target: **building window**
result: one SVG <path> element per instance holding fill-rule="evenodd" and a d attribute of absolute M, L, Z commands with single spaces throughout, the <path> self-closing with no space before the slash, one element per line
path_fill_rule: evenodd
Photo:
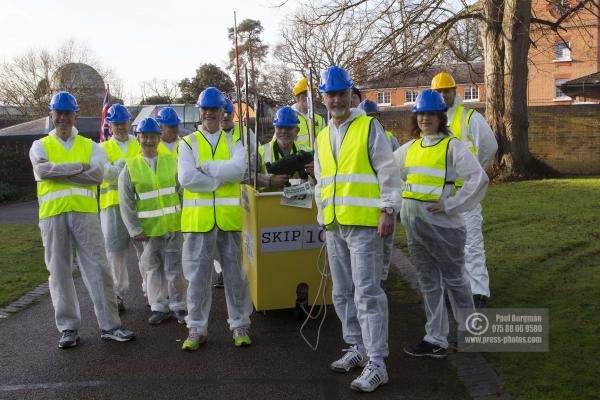
<path fill-rule="evenodd" d="M 378 92 L 377 95 L 377 101 L 378 105 L 391 105 L 391 92 L 387 91 L 388 92 Z"/>
<path fill-rule="evenodd" d="M 554 48 L 555 52 L 555 61 L 571 61 L 571 52 L 569 48 L 569 44 L 563 41 L 556 41 L 555 44 Z"/>
<path fill-rule="evenodd" d="M 469 86 L 464 88 L 464 100 L 467 101 L 478 101 L 479 99 L 479 90 L 477 86 Z"/>
<path fill-rule="evenodd" d="M 405 103 L 413 103 L 415 102 L 419 92 L 416 90 L 406 90 L 405 95 Z"/>
<path fill-rule="evenodd" d="M 568 81 L 567 79 L 558 79 L 556 80 L 555 81 L 555 100 L 570 100 L 571 98 L 563 93 L 560 86 Z"/>

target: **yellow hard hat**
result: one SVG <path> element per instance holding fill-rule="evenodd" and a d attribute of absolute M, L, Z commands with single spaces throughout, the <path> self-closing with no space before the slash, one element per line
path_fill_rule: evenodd
<path fill-rule="evenodd" d="M 302 93 L 307 91 L 308 89 L 308 81 L 306 77 L 305 77 L 300 80 L 299 80 L 295 86 L 294 85 L 293 92 L 294 96 L 297 96 Z M 316 88 L 313 84 L 313 90 L 316 90 Z"/>
<path fill-rule="evenodd" d="M 454 88 L 456 87 L 456 83 L 454 79 L 450 74 L 445 72 L 441 72 L 436 75 L 432 80 L 431 85 L 431 89 L 436 90 L 441 89 Z"/>

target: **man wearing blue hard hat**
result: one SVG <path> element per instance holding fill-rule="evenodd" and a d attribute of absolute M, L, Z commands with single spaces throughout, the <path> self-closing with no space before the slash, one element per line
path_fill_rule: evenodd
<path fill-rule="evenodd" d="M 287 175 L 271 175 L 266 172 L 266 163 L 273 163 L 283 157 L 291 154 L 295 154 L 300 150 L 311 150 L 304 142 L 297 141 L 300 121 L 297 112 L 291 107 L 285 106 L 278 110 L 273 121 L 273 125 L 275 129 L 275 138 L 269 142 L 259 147 L 259 161 L 261 169 L 258 178 L 258 185 L 261 187 L 280 189 L 290 181 L 291 176 Z M 313 161 L 305 166 L 308 172 L 312 175 L 313 171 Z"/>
<path fill-rule="evenodd" d="M 351 388 L 369 393 L 388 381 L 384 358 L 388 356 L 388 311 L 387 298 L 380 284 L 383 272 L 383 253 L 384 239 L 393 233 L 395 221 L 395 214 L 399 208 L 398 195 L 401 185 L 391 147 L 382 126 L 376 119 L 366 116 L 362 110 L 351 109 L 353 81 L 347 71 L 337 66 L 333 66 L 322 72 L 319 89 L 323 94 L 323 99 L 331 117 L 328 125 L 317 137 L 314 170 L 317 183 L 315 190 L 316 203 L 318 208 L 318 221 L 326 230 L 326 240 L 333 285 L 333 301 L 337 314 L 341 321 L 344 340 L 351 347 L 344 350 L 344 355 L 330 365 L 335 372 L 347 372 L 357 367 L 364 367 L 360 376 L 351 382 Z"/>
<path fill-rule="evenodd" d="M 221 128 L 226 102 L 225 96 L 217 88 L 209 87 L 200 93 L 197 104 L 201 122 L 199 130 L 183 138 L 180 148 L 178 167 L 179 180 L 184 189 L 181 227 L 184 237 L 182 258 L 185 277 L 189 282 L 187 300 L 188 311 L 187 324 L 190 332 L 181 349 L 191 351 L 196 350 L 207 340 L 207 329 L 212 297 L 211 279 L 215 256 L 219 254 L 222 265 L 229 324 L 235 346 L 250 345 L 249 329 L 252 305 L 247 278 L 241 264 L 241 226 L 240 183 L 244 177 L 246 157 L 245 150 L 241 142 L 229 143 L 225 133 Z"/>
<path fill-rule="evenodd" d="M 384 244 L 383 263 L 384 265 L 382 277 L 382 286 L 383 286 L 388 277 L 395 234 L 395 227 L 393 233 L 384 239 Z M 365 115 L 380 119 L 380 113 L 379 106 L 374 102 L 372 100 L 366 99 L 359 104 L 357 108 L 365 112 Z M 397 139 L 391 132 L 386 130 L 385 132 L 393 151 L 396 151 L 400 146 L 400 145 Z"/>
<path fill-rule="evenodd" d="M 85 285 L 91 298 L 98 323 L 101 330 L 101 338 L 106 340 L 129 341 L 135 337 L 135 333 L 121 328 L 111 273 L 108 264 L 99 221 L 96 188 L 102 181 L 106 154 L 98 144 L 78 134 L 75 123 L 79 109 L 76 99 L 69 92 L 60 92 L 53 96 L 48 110 L 55 128 L 44 138 L 34 141 L 30 153 L 38 193 L 40 229 L 45 252 L 45 260 L 49 275 L 49 287 L 55 314 L 56 325 L 61 335 L 57 346 L 64 349 L 78 345 L 81 322 L 80 308 L 73 280 L 73 246 L 76 250 L 79 265 Z"/>
<path fill-rule="evenodd" d="M 129 279 L 127 267 L 127 260 L 130 242 L 132 242 L 138 258 L 138 265 L 142 279 L 142 290 L 146 295 L 146 287 L 145 274 L 139 260 L 142 250 L 141 242 L 132 241 L 122 219 L 119 206 L 118 185 L 118 178 L 127 160 L 136 156 L 140 153 L 140 147 L 137 141 L 130 133 L 131 123 L 131 114 L 123 104 L 114 104 L 109 109 L 106 116 L 106 121 L 109 125 L 109 130 L 111 134 L 111 138 L 101 144 L 108 157 L 108 161 L 105 165 L 104 172 L 104 180 L 100 188 L 100 215 L 102 228 L 104 235 L 107 254 L 112 270 L 120 313 L 125 311 L 124 298 L 129 289 Z"/>
<path fill-rule="evenodd" d="M 158 150 L 159 154 L 170 154 L 177 158 L 178 157 L 178 153 L 180 141 L 179 134 L 179 126 L 182 122 L 179 118 L 175 110 L 171 107 L 164 107 L 157 113 L 156 121 L 160 124 L 161 132 L 160 142 L 158 146 Z"/>
<path fill-rule="evenodd" d="M 405 183 L 402 194 L 401 221 L 405 229 L 411 262 L 415 267 L 423 298 L 426 317 L 425 336 L 419 343 L 403 348 L 407 354 L 417 357 L 443 358 L 447 355 L 449 326 L 444 292 L 448 292 L 454 315 L 460 330 L 464 330 L 467 317 L 475 311 L 469 283 L 464 270 L 464 251 L 466 236 L 465 223 L 460 213 L 473 208 L 483 199 L 488 183 L 488 177 L 476 158 L 463 143 L 454 136 L 447 126 L 446 105 L 441 94 L 428 88 L 419 94 L 413 108 L 412 133 L 416 138 L 403 145 L 394 153 L 401 178 Z M 455 192 L 453 183 L 460 177 L 464 178 L 464 187 Z"/>
<path fill-rule="evenodd" d="M 173 314 L 179 323 L 184 324 L 186 313 L 186 284 L 183 274 L 181 260 L 181 251 L 183 239 L 181 232 L 181 206 L 177 176 L 177 159 L 171 154 L 158 152 L 158 147 L 160 143 L 161 129 L 158 123 L 152 118 L 145 118 L 136 127 L 137 140 L 141 147 L 141 154 L 128 160 L 119 177 L 119 202 L 122 216 L 130 236 L 135 240 L 143 244 L 143 252 L 140 260 L 147 278 L 147 297 L 152 311 L 148 321 L 150 325 L 158 325 Z"/>

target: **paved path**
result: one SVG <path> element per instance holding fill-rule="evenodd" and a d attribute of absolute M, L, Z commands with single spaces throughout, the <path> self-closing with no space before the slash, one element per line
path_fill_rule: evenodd
<path fill-rule="evenodd" d="M 350 390 L 348 386 L 357 373 L 335 374 L 328 369 L 329 363 L 339 356 L 343 345 L 339 321 L 331 308 L 323 328 L 318 352 L 313 352 L 304 343 L 298 334 L 299 324 L 291 311 L 270 312 L 265 315 L 255 313 L 252 317 L 252 336 L 254 343 L 251 347 L 238 349 L 233 346 L 227 326 L 223 290 L 215 290 L 209 329 L 209 341 L 197 352 L 187 353 L 180 350 L 181 342 L 186 336 L 186 329 L 171 320 L 153 328 L 146 323 L 149 312 L 139 289 L 140 277 L 130 259 L 131 294 L 126 298 L 128 309 L 123 316 L 123 325 L 138 332 L 138 339 L 130 343 L 101 342 L 89 298 L 81 280 L 76 280 L 83 318 L 80 347 L 68 350 L 58 350 L 57 345 L 58 334 L 54 326 L 52 306 L 49 297 L 0 323 L 0 399 L 230 399 L 352 399 L 365 397 Z M 391 356 L 386 360 L 391 381 L 370 397 L 380 399 L 464 399 L 468 397 L 449 360 L 417 359 L 403 355 L 402 346 L 420 340 L 423 333 L 424 318 L 419 298 L 410 290 L 390 290 L 390 339 Z"/>
<path fill-rule="evenodd" d="M 38 205 L 37 200 L 33 201 L 16 203 L 0 206 L 0 223 L 25 223 L 38 224 Z"/>

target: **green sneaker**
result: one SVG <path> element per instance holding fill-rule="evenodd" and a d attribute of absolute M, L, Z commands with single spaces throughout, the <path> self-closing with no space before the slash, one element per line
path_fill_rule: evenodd
<path fill-rule="evenodd" d="M 241 327 L 239 328 L 235 328 L 233 331 L 233 338 L 235 346 L 238 347 L 248 346 L 252 343 L 248 333 L 248 328 L 246 327 Z"/>
<path fill-rule="evenodd" d="M 200 334 L 194 330 L 190 330 L 188 337 L 184 342 L 182 346 L 182 350 L 187 351 L 195 351 L 199 349 L 200 345 L 206 341 L 207 337 Z"/>

